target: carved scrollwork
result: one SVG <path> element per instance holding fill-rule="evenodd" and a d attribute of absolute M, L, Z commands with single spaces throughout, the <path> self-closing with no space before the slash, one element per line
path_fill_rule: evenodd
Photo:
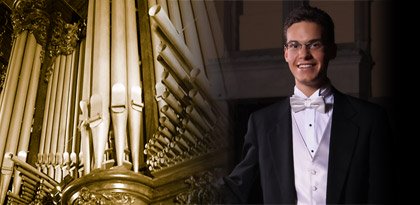
<path fill-rule="evenodd" d="M 3 42 L 3 41 L 6 37 L 5 38 L 6 28 L 7 30 L 6 25 L 8 24 L 8 20 L 7 15 L 8 17 L 8 13 L 7 10 L 5 14 L 4 13 L 5 18 L 4 16 L 5 21 L 3 25 L 1 26 L 0 31 L 0 46 L 2 46 Z M 4 52 L 2 51 L 0 51 L 0 56 L 1 58 L 4 54 Z"/>
<path fill-rule="evenodd" d="M 50 57 L 56 56 L 61 54 L 61 47 L 63 36 L 65 32 L 65 30 L 64 32 L 66 22 L 61 18 L 61 13 L 59 12 L 54 12 L 52 15 L 53 22 L 52 23 L 52 31 L 51 38 L 50 42 L 48 46 L 48 52 Z"/>
<path fill-rule="evenodd" d="M 61 12 L 54 12 L 52 15 L 52 19 L 51 25 L 52 31 L 49 43 L 47 47 L 49 57 L 52 59 L 59 55 L 68 55 L 72 53 L 76 49 L 78 40 L 83 36 L 86 29 L 86 25 L 83 20 L 72 24 L 66 23 L 61 16 Z M 45 75 L 44 81 L 48 82 L 49 76 L 51 76 L 54 70 L 54 66 L 50 65 Z"/>
<path fill-rule="evenodd" d="M 3 86 L 6 78 L 6 66 L 0 63 L 0 94 L 3 90 Z"/>
<path fill-rule="evenodd" d="M 77 42 L 82 34 L 83 29 L 84 25 L 81 21 L 76 23 L 70 24 L 65 22 L 62 18 L 60 12 L 53 13 L 52 32 L 50 43 L 48 46 L 49 54 L 50 57 L 61 55 L 68 55 L 72 53 L 77 46 Z"/>
<path fill-rule="evenodd" d="M 50 76 L 52 76 L 54 69 L 54 67 L 52 63 L 47 69 L 44 77 L 44 81 L 48 83 L 50 78 Z"/>
<path fill-rule="evenodd" d="M 11 14 L 12 19 L 13 31 L 14 29 L 13 37 L 15 37 L 25 30 L 33 33 L 38 43 L 42 45 L 46 45 L 47 39 L 47 33 L 50 22 L 48 15 L 45 11 L 46 4 L 46 0 L 19 0 L 14 3 L 14 7 L 12 15 Z"/>
<path fill-rule="evenodd" d="M 207 171 L 196 176 L 192 176 L 185 181 L 190 187 L 188 191 L 178 194 L 175 199 L 175 202 L 179 204 L 219 204 L 221 200 L 220 195 L 214 185 L 216 180 L 215 173 Z"/>
<path fill-rule="evenodd" d="M 92 191 L 85 187 L 80 190 L 80 194 L 74 202 L 73 204 L 78 205 L 78 204 L 83 205 L 105 205 L 126 204 L 135 204 L 135 201 L 136 202 L 134 197 L 126 193 L 112 192 L 106 192 L 100 193 Z"/>
<path fill-rule="evenodd" d="M 39 9 L 46 8 L 47 0 L 16 0 L 14 4 L 14 8 L 19 10 L 34 9 Z"/>

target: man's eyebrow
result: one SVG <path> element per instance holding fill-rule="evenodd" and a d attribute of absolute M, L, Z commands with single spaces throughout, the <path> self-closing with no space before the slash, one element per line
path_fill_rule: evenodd
<path fill-rule="evenodd" d="M 311 39 L 311 40 L 304 42 L 306 43 L 310 43 L 318 41 L 322 41 L 322 39 Z M 285 43 L 293 43 L 291 42 L 296 43 L 302 43 L 296 40 L 291 40 Z"/>
<path fill-rule="evenodd" d="M 313 39 L 306 42 L 309 43 L 310 43 L 318 41 L 322 41 L 322 39 Z"/>

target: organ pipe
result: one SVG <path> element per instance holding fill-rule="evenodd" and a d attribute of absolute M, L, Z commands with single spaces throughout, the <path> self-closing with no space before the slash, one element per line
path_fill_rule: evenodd
<path fill-rule="evenodd" d="M 5 87 L 0 104 L 0 143 L 2 172 L 1 181 L 1 204 L 8 195 L 8 201 L 14 203 L 38 203 L 43 200 L 51 200 L 62 204 L 87 203 L 81 196 L 93 196 L 94 194 L 83 195 L 81 189 L 73 193 L 73 187 L 92 176 L 109 171 L 115 171 L 147 180 L 151 180 L 150 184 L 142 184 L 133 190 L 147 187 L 148 191 L 142 191 L 141 203 L 154 203 L 145 195 L 156 188 L 149 176 L 158 177 L 179 167 L 198 167 L 201 158 L 224 146 L 219 143 L 226 120 L 215 102 L 208 71 L 218 65 L 213 63 L 221 54 L 215 43 L 213 24 L 209 20 L 208 2 L 153 0 L 144 1 L 126 0 L 117 1 L 103 0 L 89 0 L 86 23 L 70 23 L 57 12 L 44 17 L 51 20 L 49 34 L 40 36 L 38 32 L 32 33 L 31 27 L 17 27 Z M 141 76 L 142 70 L 139 53 L 141 42 L 149 36 L 153 47 L 149 51 L 152 55 L 154 79 Z M 143 23 L 139 17 L 139 7 L 149 7 L 151 34 L 143 35 L 145 31 L 136 28 Z M 17 0 L 16 11 L 24 5 L 28 6 L 25 11 L 36 8 L 42 11 L 51 7 L 39 9 L 39 5 L 48 5 L 48 1 Z M 156 114 L 156 125 L 144 127 L 143 117 Z M 32 122 L 42 123 L 39 136 L 32 133 Z M 26 162 L 28 152 L 37 154 L 36 162 Z M 45 93 L 36 94 L 41 83 L 47 83 Z M 44 81 L 39 81 L 41 68 L 47 69 Z M 35 100 L 45 101 L 42 109 L 36 108 Z M 143 102 L 144 96 L 153 96 L 154 102 Z M 31 140 L 39 140 L 39 146 L 30 146 Z M 40 119 L 32 118 L 38 111 L 43 112 Z M 42 61 L 44 47 L 48 55 L 46 61 Z M 145 110 L 157 110 L 159 113 L 146 113 Z M 12 189 L 8 190 L 13 175 Z M 157 104 L 155 109 L 146 108 Z M 143 84 L 148 86 L 143 90 Z M 15 108 L 21 108 L 12 113 Z"/>
<path fill-rule="evenodd" d="M 16 62 L 13 64 L 9 64 L 8 68 L 9 72 L 7 78 L 4 91 L 3 102 L 1 103 L 0 114 L 1 118 L 0 119 L 0 156 L 4 156 L 4 151 L 6 143 L 7 135 L 9 128 L 15 98 L 19 75 L 22 63 L 22 58 L 23 58 L 26 41 L 28 32 L 24 31 L 15 40 L 14 44 L 16 44 L 16 48 L 12 54 L 12 56 L 16 56 Z M 1 164 L 3 160 L 3 157 L 0 160 Z"/>
<path fill-rule="evenodd" d="M 144 166 L 143 145 L 145 140 L 143 135 L 141 135 L 143 128 L 143 108 L 142 89 L 140 79 L 140 69 L 139 52 L 138 47 L 136 43 L 129 43 L 132 42 L 137 42 L 138 40 L 137 36 L 136 17 L 135 4 L 134 0 L 126 0 L 126 25 L 127 33 L 126 31 L 127 39 L 127 72 L 129 73 L 128 78 L 128 93 L 129 105 L 128 109 L 129 125 L 129 132 L 131 144 L 131 153 L 133 161 L 133 171 L 138 173 L 140 166 Z"/>
<path fill-rule="evenodd" d="M 17 93 L 19 93 L 15 98 L 14 104 L 13 106 L 16 110 L 11 117 L 9 131 L 7 136 L 19 136 L 22 128 L 21 123 L 23 119 L 24 111 L 29 83 L 30 78 L 33 67 L 34 60 L 34 56 L 40 57 L 40 54 L 35 55 L 35 51 L 41 52 L 41 49 L 37 48 L 36 44 L 36 40 L 33 34 L 30 34 L 27 40 L 25 47 L 25 54 L 22 61 L 22 65 L 20 77 L 17 87 Z M 1 169 L 1 179 L 2 185 L 1 189 L 6 190 L 10 182 L 12 175 L 13 163 L 3 161 Z M 16 152 L 19 140 L 19 137 L 12 137 L 7 139 L 7 141 L 4 155 L 15 154 Z M 2 201 L 4 198 L 6 193 L 1 193 Z"/>
<path fill-rule="evenodd" d="M 110 23 L 110 9 L 109 0 L 95 0 L 95 12 L 94 16 L 95 20 L 94 31 L 95 35 L 93 41 L 92 74 L 92 93 L 90 99 L 90 119 L 92 120 L 89 124 L 92 134 L 94 154 L 94 168 L 97 169 L 101 168 L 104 160 L 104 155 L 108 134 L 110 122 L 109 110 L 110 100 Z"/>
<path fill-rule="evenodd" d="M 126 132 L 127 122 L 127 81 L 126 44 L 125 13 L 125 1 L 112 1 L 112 26 L 111 30 L 112 36 L 111 43 L 112 41 L 111 50 L 111 107 L 110 105 L 115 141 L 116 157 L 117 165 L 122 167 L 123 163 L 125 143 L 127 138 Z"/>
<path fill-rule="evenodd" d="M 17 151 L 17 155 L 22 161 L 26 161 L 29 148 L 30 136 L 32 124 L 33 119 L 36 96 L 38 89 L 37 89 L 39 78 L 41 65 L 41 61 L 43 49 L 41 45 L 37 44 L 36 47 L 32 69 L 29 85 L 27 100 L 25 107 L 25 110 L 22 124 L 22 128 L 19 139 L 19 143 Z M 11 190 L 18 194 L 20 188 L 20 179 L 19 172 L 16 171 L 13 184 L 14 188 Z"/>

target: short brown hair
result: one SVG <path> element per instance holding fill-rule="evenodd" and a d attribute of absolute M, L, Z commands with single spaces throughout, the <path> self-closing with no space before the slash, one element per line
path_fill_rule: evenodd
<path fill-rule="evenodd" d="M 297 8 L 291 11 L 286 19 L 284 23 L 284 36 L 286 40 L 288 36 L 286 36 L 288 28 L 294 24 L 302 21 L 313 22 L 321 26 L 322 28 L 322 40 L 330 44 L 335 44 L 334 24 L 332 19 L 329 14 L 322 10 L 316 7 L 313 7 L 306 5 Z"/>

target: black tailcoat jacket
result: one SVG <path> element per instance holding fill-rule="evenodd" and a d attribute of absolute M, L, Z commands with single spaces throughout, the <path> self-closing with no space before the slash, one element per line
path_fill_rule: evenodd
<path fill-rule="evenodd" d="M 327 204 L 348 203 L 389 203 L 392 197 L 391 190 L 393 183 L 393 177 L 390 145 L 392 141 L 388 119 L 385 111 L 377 105 L 343 94 L 333 88 L 334 101 L 332 119 L 326 197 Z M 225 202 L 234 203 L 247 203 L 250 190 L 259 182 L 262 190 L 263 203 L 278 204 L 295 204 L 297 200 L 294 178 L 291 111 L 289 98 L 253 113 L 248 122 L 248 130 L 245 136 L 243 151 L 243 159 L 235 168 L 229 176 L 223 178 L 222 187 Z"/>

